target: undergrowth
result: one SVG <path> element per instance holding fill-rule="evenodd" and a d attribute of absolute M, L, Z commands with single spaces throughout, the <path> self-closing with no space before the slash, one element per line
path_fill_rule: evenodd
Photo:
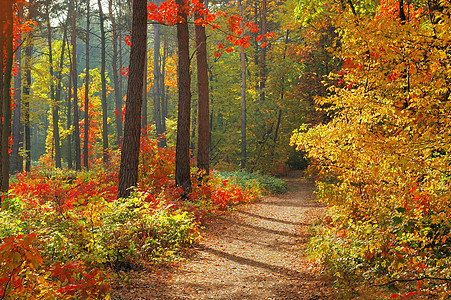
<path fill-rule="evenodd" d="M 0 216 L 0 299 L 108 299 L 111 277 L 107 275 L 122 270 L 139 269 L 146 264 L 172 261 L 180 258 L 184 249 L 199 237 L 198 229 L 203 220 L 217 212 L 241 203 L 250 202 L 260 198 L 266 188 L 270 191 L 283 191 L 281 183 L 258 174 L 241 173 L 211 176 L 208 181 L 198 182 L 199 173 L 193 168 L 192 178 L 193 188 L 187 200 L 183 200 L 173 178 L 174 154 L 173 149 L 158 147 L 155 139 L 143 136 L 139 170 L 140 181 L 128 199 L 117 199 L 117 164 L 113 164 L 109 170 L 92 167 L 90 171 L 77 172 L 69 170 L 52 169 L 46 164 L 36 167 L 32 172 L 20 174 L 12 178 L 9 193 L 2 198 Z M 118 160 L 112 156 L 113 162 Z"/>

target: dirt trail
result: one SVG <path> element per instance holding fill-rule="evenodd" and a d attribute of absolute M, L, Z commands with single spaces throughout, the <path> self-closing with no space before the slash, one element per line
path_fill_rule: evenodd
<path fill-rule="evenodd" d="M 209 221 L 203 233 L 205 237 L 195 248 L 195 252 L 189 261 L 165 270 L 150 277 L 141 273 L 141 279 L 135 278 L 132 284 L 115 295 L 114 299 L 326 299 L 326 285 L 318 273 L 318 266 L 308 261 L 302 251 L 308 241 L 307 227 L 324 209 L 321 204 L 310 201 L 314 199 L 312 192 L 314 185 L 298 178 L 286 178 L 290 191 L 284 195 L 269 197 L 260 202 L 240 207 L 232 213 L 228 212 Z"/>

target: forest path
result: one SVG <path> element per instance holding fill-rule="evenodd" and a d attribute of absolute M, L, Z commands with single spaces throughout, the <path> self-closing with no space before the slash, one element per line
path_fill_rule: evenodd
<path fill-rule="evenodd" d="M 309 241 L 308 227 L 313 221 L 324 212 L 324 206 L 314 201 L 313 190 L 315 185 L 297 177 L 283 178 L 288 182 L 289 190 L 286 194 L 266 197 L 262 201 L 238 207 L 234 212 L 226 212 L 209 220 L 202 233 L 204 237 L 197 245 L 188 262 L 179 263 L 174 266 L 133 276 L 132 282 L 127 286 L 115 291 L 112 299 L 326 299 L 327 286 L 323 278 L 319 277 L 318 266 L 308 260 L 303 250 Z"/>

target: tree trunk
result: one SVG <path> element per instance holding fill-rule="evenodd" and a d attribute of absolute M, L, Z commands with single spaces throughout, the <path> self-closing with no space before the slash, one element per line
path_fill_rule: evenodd
<path fill-rule="evenodd" d="M 119 77 L 118 70 L 117 59 L 118 61 L 118 36 L 116 22 L 116 20 L 113 14 L 113 9 L 112 0 L 109 0 L 109 14 L 111 23 L 112 37 L 113 48 L 112 59 L 112 69 L 114 89 L 115 102 L 115 106 L 116 112 L 115 121 L 117 137 L 117 145 L 120 146 L 120 141 L 122 137 L 122 121 L 120 115 L 122 111 L 122 88 Z"/>
<path fill-rule="evenodd" d="M 26 81 L 24 85 L 23 91 L 24 97 L 24 129 L 25 151 L 25 171 L 30 173 L 31 169 L 31 132 L 30 113 L 29 109 L 30 105 L 30 91 L 32 83 L 31 68 L 31 60 L 33 49 L 33 34 L 34 33 L 30 32 L 26 41 L 27 45 L 25 49 L 25 61 L 24 59 L 25 67 L 25 77 Z M 33 20 L 34 16 L 34 5 L 30 0 L 29 5 L 29 11 L 28 20 Z"/>
<path fill-rule="evenodd" d="M 79 113 L 78 100 L 77 87 L 78 89 L 77 79 L 78 73 L 77 75 L 76 52 L 76 5 L 75 0 L 71 0 L 72 18 L 72 31 L 71 35 L 72 53 L 72 65 L 73 94 L 73 98 L 74 120 L 74 128 L 75 150 L 75 166 L 76 170 L 81 170 L 81 150 L 80 146 L 81 142 L 80 140 L 79 119 Z"/>
<path fill-rule="evenodd" d="M 57 126 L 59 122 L 59 105 L 61 97 L 62 83 L 62 74 L 64 63 L 64 55 L 66 46 L 67 36 L 67 21 L 64 25 L 63 39 L 59 64 L 58 71 L 57 79 L 57 83 L 55 97 L 55 107 L 56 105 L 55 113 L 53 117 L 54 123 L 56 119 Z M 57 134 L 55 137 L 55 145 L 57 144 L 58 145 L 59 153 L 61 153 L 60 142 L 59 129 L 59 125 L 58 127 Z M 61 154 L 59 154 L 60 167 L 61 169 Z M 68 21 L 70 15 L 68 11 L 67 19 Z"/>
<path fill-rule="evenodd" d="M 83 149 L 83 166 L 87 171 L 89 168 L 89 126 L 90 122 L 89 111 L 89 95 L 90 73 L 89 74 L 90 66 L 90 7 L 90 0 L 87 1 L 86 22 L 86 49 L 85 72 L 85 81 L 84 114 L 84 126 Z"/>
<path fill-rule="evenodd" d="M 69 80 L 67 98 L 67 124 L 66 126 L 68 130 L 70 129 L 72 125 L 71 118 L 71 113 L 72 85 L 72 81 L 71 77 L 72 73 L 72 60 L 70 50 L 69 52 L 69 61 L 70 63 Z M 72 135 L 71 131 L 70 131 L 67 136 L 67 151 L 68 169 L 72 169 L 73 167 L 72 154 Z"/>
<path fill-rule="evenodd" d="M 118 198 L 130 196 L 130 192 L 129 188 L 137 185 L 138 177 L 138 172 L 141 124 L 140 120 L 142 103 L 143 75 L 145 68 L 146 49 L 147 39 L 147 0 L 133 0 L 132 34 L 128 83 L 127 92 L 125 118 L 124 134 L 121 154 L 121 158 L 119 175 Z"/>
<path fill-rule="evenodd" d="M 206 176 L 204 178 L 208 179 L 209 171 L 209 150 L 210 144 L 209 107 L 209 88 L 208 73 L 207 56 L 206 39 L 205 27 L 201 25 L 196 25 L 195 28 L 196 45 L 197 73 L 198 95 L 198 145 L 197 166 L 200 170 L 204 171 Z M 196 12 L 195 19 L 202 18 Z"/>
<path fill-rule="evenodd" d="M 9 188 L 9 139 L 11 131 L 11 99 L 10 92 L 12 75 L 13 55 L 13 0 L 8 0 L 3 3 L 2 13 L 0 11 L 0 25 L 3 30 L 0 34 L 0 68 L 5 71 L 0 73 L 1 80 L 0 87 L 0 114 L 1 118 L 0 155 L 1 172 L 0 177 L 0 192 L 7 192 Z"/>
<path fill-rule="evenodd" d="M 16 71 L 16 75 L 14 79 L 15 105 L 13 121 L 13 128 L 12 135 L 13 141 L 12 150 L 10 158 L 10 173 L 15 174 L 23 171 L 23 157 L 19 154 L 19 150 L 23 145 L 23 125 L 21 121 L 22 97 L 21 93 L 22 83 L 22 62 L 21 55 L 22 49 L 16 49 L 16 62 L 18 67 Z M 19 3 L 18 18 L 22 20 L 23 14 L 23 3 Z M 22 43 L 20 32 L 19 36 L 17 41 L 19 45 Z"/>
<path fill-rule="evenodd" d="M 260 99 L 261 103 L 265 103 L 265 98 L 266 76 L 266 47 L 261 48 L 260 57 Z M 262 44 L 266 43 L 266 38 L 265 34 L 267 33 L 267 0 L 262 0 L 261 24 L 261 26 Z"/>
<path fill-rule="evenodd" d="M 168 115 L 167 99 L 167 95 L 165 83 L 165 68 L 166 62 L 168 55 L 168 42 L 166 38 L 163 43 L 163 56 L 161 65 L 160 82 L 160 91 L 161 96 L 160 100 L 161 104 L 161 123 L 162 133 L 166 133 L 166 119 Z M 162 138 L 161 141 L 161 147 L 166 147 L 166 138 Z"/>
<path fill-rule="evenodd" d="M 159 61 L 160 61 L 159 57 L 160 51 L 160 24 L 153 24 L 154 32 L 154 68 L 153 73 L 154 77 L 153 82 L 153 102 L 154 104 L 153 115 L 156 127 L 156 132 L 157 138 L 161 138 L 162 133 L 161 110 L 161 104 L 160 81 L 160 66 Z M 162 146 L 161 139 L 159 140 L 159 146 Z"/>
<path fill-rule="evenodd" d="M 183 21 L 177 24 L 178 58 L 178 90 L 179 94 L 178 109 L 177 134 L 176 149 L 176 162 L 175 177 L 177 186 L 182 188 L 182 193 L 184 197 L 187 197 L 191 190 L 189 145 L 190 139 L 190 117 L 191 103 L 190 80 L 190 68 L 189 45 L 189 33 L 187 19 L 187 14 L 183 8 L 185 4 L 183 0 L 176 0 L 176 4 L 178 5 L 178 15 Z"/>
<path fill-rule="evenodd" d="M 246 120 L 246 64 L 244 48 L 242 45 L 240 48 L 241 76 L 241 161 L 240 168 L 245 170 L 246 164 L 247 156 L 246 147 L 247 149 L 246 131 L 247 125 Z M 241 0 L 238 0 L 239 12 L 240 16 L 243 17 L 243 9 L 242 5 Z M 241 35 L 242 38 L 244 36 L 244 32 Z"/>
<path fill-rule="evenodd" d="M 143 76 L 143 85 L 142 96 L 143 100 L 142 109 L 142 117 L 141 121 L 142 121 L 141 127 L 144 133 L 146 132 L 147 126 L 148 105 L 147 96 L 147 74 L 148 66 L 147 47 L 147 43 L 146 45 L 146 53 L 145 64 L 145 68 Z"/>
<path fill-rule="evenodd" d="M 274 144 L 273 150 L 272 153 L 274 153 L 275 145 L 277 141 L 278 134 L 280 126 L 282 113 L 282 109 L 279 109 L 278 117 L 274 136 L 273 140 Z M 284 99 L 285 87 L 285 78 L 286 77 L 282 76 L 281 81 L 282 86 L 280 96 L 280 100 L 281 106 Z M 289 38 L 289 31 L 288 28 L 286 32 L 285 45 L 283 55 L 283 62 L 285 61 L 287 49 Z"/>
<path fill-rule="evenodd" d="M 61 157 L 60 148 L 59 141 L 60 143 L 59 134 L 59 128 L 58 124 L 59 118 L 58 103 L 56 103 L 55 98 L 54 76 L 53 67 L 53 62 L 52 39 L 52 34 L 50 22 L 50 17 L 49 6 L 46 7 L 47 21 L 47 39 L 49 50 L 49 71 L 51 80 L 50 85 L 50 98 L 52 110 L 53 134 L 53 139 L 55 158 L 55 168 L 61 168 Z"/>
<path fill-rule="evenodd" d="M 253 38 L 255 50 L 254 57 L 254 64 L 256 68 L 255 75 L 255 90 L 259 91 L 259 81 L 260 81 L 259 77 L 257 73 L 259 69 L 258 68 L 260 64 L 259 61 L 259 54 L 261 50 L 261 48 L 260 48 L 257 40 L 258 32 L 252 33 L 253 35 L 252 40 Z M 253 1 L 254 7 L 254 23 L 258 25 L 258 10 L 259 2 L 257 1 Z M 257 108 L 258 112 L 259 108 Z"/>
<path fill-rule="evenodd" d="M 106 79 L 106 40 L 104 24 L 104 17 L 101 0 L 98 0 L 99 12 L 100 21 L 101 41 L 101 74 L 102 94 L 101 101 L 102 105 L 103 119 L 102 133 L 103 143 L 103 159 L 104 167 L 108 165 L 110 157 L 109 156 L 108 126 L 107 102 Z"/>

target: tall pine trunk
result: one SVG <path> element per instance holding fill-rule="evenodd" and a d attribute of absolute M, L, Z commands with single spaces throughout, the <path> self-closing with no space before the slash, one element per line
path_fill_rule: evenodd
<path fill-rule="evenodd" d="M 3 5 L 2 11 L 0 13 L 0 25 L 3 30 L 0 34 L 0 80 L 0 114 L 1 118 L 0 137 L 0 163 L 1 167 L 0 180 L 0 192 L 7 192 L 9 188 L 9 139 L 11 131 L 11 97 L 10 92 L 12 75 L 13 55 L 13 0 L 7 0 Z"/>
<path fill-rule="evenodd" d="M 106 78 L 106 38 L 104 24 L 104 17 L 101 0 L 98 0 L 99 14 L 100 21 L 101 43 L 101 79 L 102 91 L 101 96 L 102 112 L 102 125 L 103 153 L 103 162 L 106 167 L 109 162 L 109 151 L 108 128 L 108 116 L 107 101 Z"/>
<path fill-rule="evenodd" d="M 197 167 L 204 172 L 202 177 L 207 179 L 209 174 L 209 150 L 210 145 L 209 107 L 209 88 L 208 73 L 207 56 L 206 39 L 205 27 L 202 25 L 195 25 L 195 31 L 196 47 L 197 75 L 198 97 L 198 140 L 197 163 Z M 202 18 L 197 12 L 195 15 L 195 19 Z"/>
<path fill-rule="evenodd" d="M 165 75 L 165 68 L 166 62 L 168 55 L 168 42 L 166 38 L 163 43 L 163 54 L 161 66 L 160 81 L 160 91 L 161 113 L 161 124 L 162 132 L 165 133 L 166 131 L 166 119 L 168 115 L 168 113 L 167 98 L 168 94 L 166 90 Z M 161 141 L 161 145 L 162 147 L 166 147 L 166 138 L 162 138 Z"/>
<path fill-rule="evenodd" d="M 241 74 L 241 161 L 240 168 L 244 170 L 246 166 L 247 154 L 246 147 L 247 149 L 246 131 L 247 127 L 246 110 L 246 62 L 244 48 L 243 46 L 240 46 L 240 52 Z M 239 12 L 240 16 L 243 17 L 243 9 L 241 0 L 238 0 Z M 244 36 L 244 32 L 241 35 L 242 38 Z"/>
<path fill-rule="evenodd" d="M 121 157 L 119 175 L 118 198 L 127 197 L 131 194 L 129 188 L 137 185 L 138 177 L 138 172 L 141 125 L 140 121 L 142 102 L 143 76 L 145 69 L 146 48 L 147 40 L 147 0 L 133 0 L 133 7 L 132 32 L 130 55 L 130 59 L 126 106 L 124 128 L 124 134 L 121 153 Z"/>
<path fill-rule="evenodd" d="M 25 83 L 23 88 L 23 92 L 24 126 L 25 157 L 25 171 L 30 173 L 31 169 L 31 134 L 30 111 L 30 99 L 32 80 L 32 76 L 31 72 L 32 66 L 31 60 L 33 49 L 33 32 L 29 32 L 29 34 L 26 42 L 25 55 L 24 63 L 25 63 L 24 70 L 25 68 Z M 27 19 L 29 20 L 33 20 L 35 11 L 34 4 L 29 0 L 29 11 Z"/>
<path fill-rule="evenodd" d="M 112 48 L 112 71 L 114 88 L 115 108 L 116 112 L 115 117 L 115 122 L 117 138 L 117 145 L 120 146 L 120 141 L 122 137 L 122 121 L 120 116 L 122 109 L 122 87 L 119 76 L 118 70 L 119 68 L 117 64 L 118 56 L 118 37 L 116 21 L 115 17 L 113 13 L 113 5 L 112 0 L 109 0 L 109 14 L 111 25 L 113 50 Z"/>
<path fill-rule="evenodd" d="M 60 58 L 59 62 L 57 79 L 56 88 L 55 99 L 56 111 L 54 116 L 53 117 L 54 122 L 59 123 L 59 107 L 61 98 L 62 84 L 62 80 L 64 61 L 64 57 L 67 39 L 67 21 L 64 25 L 63 39 Z M 58 144 L 58 148 L 60 153 L 60 146 L 59 125 L 57 135 L 55 138 L 55 144 Z M 59 156 L 60 162 L 60 168 L 61 166 L 61 161 L 62 159 L 61 154 Z M 69 19 L 69 13 L 68 11 L 67 20 Z"/>
<path fill-rule="evenodd" d="M 278 136 L 278 134 L 281 122 L 282 112 L 283 112 L 281 108 L 279 110 L 276 126 L 273 140 L 274 144 L 274 145 L 272 152 L 273 154 L 276 147 L 276 144 Z M 285 76 L 282 76 L 281 81 L 282 86 L 280 94 L 280 104 L 282 107 L 282 102 L 284 101 L 285 91 Z M 288 29 L 286 30 L 285 45 L 283 55 L 283 62 L 285 62 L 287 49 L 289 40 L 289 31 Z"/>
<path fill-rule="evenodd" d="M 76 170 L 81 170 L 81 143 L 80 139 L 79 118 L 78 95 L 77 90 L 78 86 L 77 81 L 77 77 L 76 50 L 76 5 L 75 0 L 71 0 L 72 18 L 72 31 L 71 35 L 72 53 L 72 70 L 73 92 L 73 98 L 74 120 L 73 124 L 74 126 L 75 154 L 75 166 Z"/>
<path fill-rule="evenodd" d="M 21 115 L 22 105 L 23 105 L 21 92 L 22 84 L 22 65 L 21 48 L 16 50 L 16 63 L 18 67 L 16 71 L 16 75 L 14 78 L 14 88 L 15 96 L 14 94 L 15 104 L 13 122 L 13 128 L 12 133 L 13 143 L 11 151 L 10 162 L 10 173 L 13 174 L 23 171 L 23 157 L 19 154 L 19 150 L 23 145 L 23 125 L 21 121 Z M 23 16 L 23 3 L 19 3 L 18 17 L 20 20 Z M 20 45 L 22 41 L 21 36 L 19 32 L 19 36 L 17 41 Z"/>
<path fill-rule="evenodd" d="M 83 150 L 83 167 L 88 170 L 89 168 L 89 126 L 90 122 L 89 113 L 89 95 L 90 75 L 90 71 L 89 73 L 90 67 L 90 0 L 87 1 L 86 22 L 86 42 L 85 47 L 86 45 L 85 76 L 85 80 L 84 103 L 84 127 Z"/>
<path fill-rule="evenodd" d="M 260 57 L 260 84 L 259 89 L 260 87 L 260 99 L 261 103 L 265 103 L 265 99 L 266 77 L 266 47 L 261 48 Z M 262 0 L 261 22 L 261 26 L 262 44 L 266 43 L 267 23 L 267 0 Z"/>
<path fill-rule="evenodd" d="M 181 0 L 176 0 L 176 4 L 178 5 L 178 16 L 183 20 L 177 24 L 178 58 L 178 90 L 179 94 L 178 107 L 177 134 L 176 147 L 176 164 L 175 173 L 176 185 L 182 189 L 184 197 L 187 197 L 191 190 L 190 165 L 189 145 L 190 139 L 190 112 L 191 108 L 190 73 L 189 39 L 189 34 L 187 18 L 187 14 L 184 10 L 185 1 Z"/>
<path fill-rule="evenodd" d="M 156 133 L 157 137 L 161 138 L 162 132 L 163 132 L 161 123 L 161 109 L 160 72 L 160 28 L 160 24 L 153 24 L 154 32 L 154 65 L 153 76 L 154 74 L 153 83 L 153 105 L 154 103 L 153 115 L 156 127 Z M 159 146 L 162 146 L 162 141 L 160 139 Z"/>
<path fill-rule="evenodd" d="M 69 52 L 69 61 L 70 63 L 69 80 L 67 98 L 67 121 L 66 126 L 68 130 L 71 128 L 72 124 L 71 118 L 71 114 L 72 108 L 71 109 L 72 97 L 72 77 L 71 79 L 72 73 L 72 60 L 70 50 Z M 73 167 L 72 152 L 72 134 L 70 130 L 67 136 L 67 153 L 68 169 L 72 169 Z"/>
<path fill-rule="evenodd" d="M 49 8 L 47 5 L 46 9 L 47 25 L 47 39 L 49 51 L 48 56 L 49 54 L 49 62 L 50 84 L 50 98 L 52 110 L 53 133 L 53 137 L 55 166 L 57 168 L 61 168 L 61 156 L 60 147 L 59 128 L 58 124 L 59 120 L 59 116 L 58 103 L 56 103 L 55 98 L 54 74 L 53 69 L 53 61 L 52 38 L 52 34 L 50 20 L 50 15 Z"/>
<path fill-rule="evenodd" d="M 142 107 L 142 122 L 141 126 L 144 133 L 146 133 L 147 125 L 148 108 L 147 93 L 147 74 L 148 66 L 147 47 L 147 43 L 146 45 L 146 53 L 145 64 L 145 68 L 143 76 L 143 85 L 142 96 L 143 100 Z"/>

